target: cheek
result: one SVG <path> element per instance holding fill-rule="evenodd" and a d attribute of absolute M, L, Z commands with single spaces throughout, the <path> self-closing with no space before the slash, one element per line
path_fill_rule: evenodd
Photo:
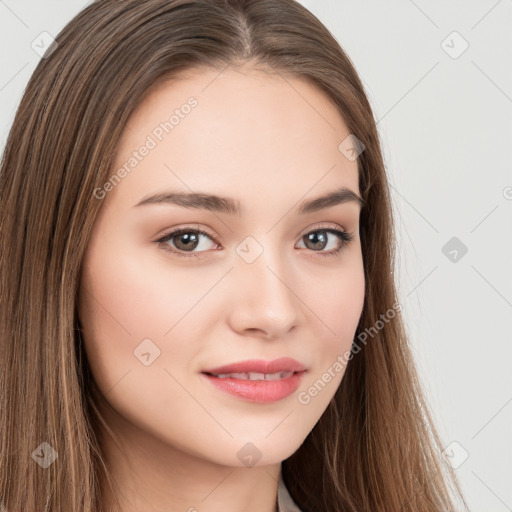
<path fill-rule="evenodd" d="M 154 337 L 162 337 L 178 320 L 188 302 L 185 284 L 178 279 L 169 279 L 163 275 L 165 268 L 151 257 L 154 251 L 131 244 L 114 232 L 112 235 L 101 235 L 102 245 L 91 245 L 89 256 L 84 263 L 84 302 L 88 304 L 89 323 L 101 326 L 103 333 L 108 333 L 108 337 L 121 338 L 131 338 L 134 343 L 138 339 Z"/>
<path fill-rule="evenodd" d="M 324 352 L 330 352 L 350 348 L 363 309 L 365 294 L 365 280 L 362 259 L 356 254 L 342 263 L 337 271 L 332 270 L 304 279 L 300 295 L 312 311 L 316 320 L 311 320 L 317 323 L 324 342 Z"/>
<path fill-rule="evenodd" d="M 95 367 L 98 381 L 104 380 L 106 385 L 130 369 L 140 367 L 139 353 L 150 353 L 149 358 L 156 362 L 153 366 L 174 367 L 177 360 L 182 361 L 180 372 L 188 370 L 186 364 L 200 347 L 185 342 L 194 336 L 193 329 L 201 324 L 196 320 L 204 314 L 205 304 L 200 300 L 220 277 L 197 272 L 175 270 L 171 273 L 169 264 L 162 249 L 162 258 L 154 258 L 155 251 L 126 244 L 113 236 L 102 235 L 102 246 L 92 245 L 85 261 L 80 293 L 79 314 L 87 341 L 86 350 L 94 372 Z"/>
<path fill-rule="evenodd" d="M 317 332 L 315 356 L 316 362 L 314 371 L 306 381 L 303 389 L 307 395 L 304 402 L 299 395 L 299 402 L 303 404 L 314 402 L 313 407 L 319 415 L 334 394 L 344 375 L 348 358 L 363 308 L 365 295 L 365 279 L 362 258 L 358 258 L 356 253 L 355 258 L 344 261 L 337 272 L 331 272 L 328 280 L 323 276 L 317 276 L 317 286 L 312 288 L 310 280 L 309 293 L 305 296 L 312 313 L 310 322 L 315 323 Z"/>
<path fill-rule="evenodd" d="M 166 369 L 181 382 L 190 370 L 189 364 L 198 348 L 189 343 L 190 333 L 186 330 L 188 318 L 183 318 L 194 302 L 194 298 L 187 298 L 187 280 L 179 274 L 172 281 L 161 276 L 163 267 L 144 260 L 143 251 L 132 248 L 121 250 L 120 245 L 104 243 L 110 238 L 103 236 L 101 247 L 92 247 L 89 256 L 84 262 L 79 304 L 79 315 L 84 334 L 85 349 L 94 379 L 100 390 L 117 412 L 132 422 L 149 430 L 154 429 L 154 418 L 159 418 L 163 425 L 172 426 L 177 410 L 187 418 L 192 419 L 201 414 L 197 406 L 169 374 Z M 168 430 L 176 439 L 185 438 L 193 428 L 179 422 Z"/>
<path fill-rule="evenodd" d="M 123 246 L 108 235 L 101 235 L 101 244 L 92 242 L 84 263 L 80 290 L 79 313 L 86 341 L 85 346 L 92 371 L 99 386 L 107 388 L 118 380 L 120 376 L 140 364 L 135 357 L 134 351 L 145 339 L 156 340 L 161 337 L 164 326 L 158 324 L 157 320 L 162 297 L 152 296 L 150 268 L 139 261 L 131 249 Z"/>

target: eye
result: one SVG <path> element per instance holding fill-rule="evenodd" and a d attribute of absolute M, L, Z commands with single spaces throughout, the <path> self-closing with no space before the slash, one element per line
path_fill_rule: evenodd
<path fill-rule="evenodd" d="M 166 234 L 154 243 L 162 245 L 164 249 L 178 256 L 188 258 L 195 257 L 199 257 L 199 253 L 207 251 L 209 249 L 219 250 L 219 245 L 212 235 L 206 231 L 197 227 L 184 227 L 172 231 Z M 353 239 L 355 236 L 341 229 L 330 226 L 322 226 L 309 232 L 301 237 L 301 242 L 305 240 L 311 250 L 321 256 L 337 256 Z M 325 251 L 326 246 L 333 245 L 329 238 L 338 239 L 334 241 L 334 248 L 328 251 Z M 202 238 L 209 239 L 213 246 L 208 247 L 208 242 L 202 243 Z M 199 248 L 203 250 L 194 251 Z"/>
<path fill-rule="evenodd" d="M 213 241 L 213 237 L 207 232 L 199 228 L 185 227 L 172 231 L 155 242 L 160 243 L 164 246 L 165 250 L 182 257 L 197 257 L 200 255 L 190 251 L 192 251 L 199 247 L 204 250 L 208 250 L 207 243 L 201 243 L 201 238 L 205 237 Z M 190 254 L 185 254 L 187 252 Z"/>
<path fill-rule="evenodd" d="M 310 247 L 315 252 L 319 253 L 320 256 L 339 256 L 342 250 L 354 239 L 354 235 L 350 234 L 342 229 L 336 228 L 329 226 L 322 226 L 309 232 L 302 237 L 300 241 L 304 240 Z M 329 235 L 332 235 L 339 240 L 334 241 L 334 249 L 327 251 L 323 250 L 329 245 Z"/>

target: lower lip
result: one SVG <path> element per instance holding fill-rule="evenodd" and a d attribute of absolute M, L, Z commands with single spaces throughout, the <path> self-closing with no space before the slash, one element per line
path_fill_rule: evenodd
<path fill-rule="evenodd" d="M 290 396 L 299 387 L 302 376 L 305 372 L 298 372 L 287 378 L 272 381 L 258 380 L 250 380 L 230 378 L 220 378 L 206 374 L 202 374 L 210 383 L 220 390 L 246 400 L 254 402 L 267 403 L 278 401 Z"/>

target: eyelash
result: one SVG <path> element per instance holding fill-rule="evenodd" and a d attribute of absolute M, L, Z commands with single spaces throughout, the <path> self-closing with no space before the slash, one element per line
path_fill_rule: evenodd
<path fill-rule="evenodd" d="M 164 245 L 164 250 L 165 250 L 180 257 L 189 258 L 195 258 L 200 257 L 200 254 L 207 251 L 200 251 L 197 253 L 181 251 L 173 248 L 164 242 L 166 242 L 178 235 L 192 232 L 206 236 L 216 243 L 219 244 L 212 235 L 203 229 L 196 227 L 185 227 L 169 232 L 155 242 L 155 243 Z M 343 242 L 338 249 L 332 250 L 327 252 L 323 251 L 312 251 L 322 257 L 330 257 L 339 256 L 343 249 L 354 239 L 354 235 L 342 230 L 328 226 L 321 226 L 304 234 L 301 239 L 312 233 L 323 231 L 328 232 L 337 236 Z"/>

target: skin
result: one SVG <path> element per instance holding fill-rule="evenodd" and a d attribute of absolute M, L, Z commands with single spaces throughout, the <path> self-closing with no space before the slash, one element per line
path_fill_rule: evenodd
<path fill-rule="evenodd" d="M 119 490 L 118 498 L 123 511 L 219 511 L 274 512 L 281 463 L 298 449 L 327 407 L 343 377 L 343 369 L 306 405 L 297 400 L 352 344 L 364 302 L 364 274 L 359 232 L 360 205 L 350 201 L 302 216 L 295 211 L 299 203 L 345 186 L 359 195 L 357 161 L 348 160 L 337 147 L 350 133 L 336 107 L 323 92 L 301 79 L 273 74 L 247 66 L 240 68 L 191 70 L 151 91 L 131 117 L 121 141 L 113 172 L 124 164 L 152 131 L 193 95 L 199 104 L 119 183 L 105 195 L 85 256 L 79 296 L 79 313 L 87 356 L 101 395 L 97 404 L 118 441 L 101 431 L 106 459 Z M 220 391 L 202 378 L 201 370 L 247 359 L 273 359 L 289 355 L 308 368 L 297 391 L 285 399 L 265 404 L 251 402 Z M 167 190 L 210 193 L 236 198 L 245 210 L 241 216 L 164 204 L 133 207 L 146 195 Z M 164 243 L 155 242 L 174 228 L 205 228 L 213 237 L 199 236 L 200 244 L 191 250 L 200 257 L 181 257 L 165 250 L 170 247 L 187 255 L 178 236 Z M 319 231 L 326 222 L 355 236 L 338 255 L 322 256 L 345 243 L 332 233 L 323 247 L 307 241 L 306 234 Z M 147 367 L 133 353 L 144 339 L 151 339 L 161 354 Z M 250 265 L 235 251 L 251 235 L 264 250 Z M 237 452 L 250 441 L 262 456 L 252 468 L 237 458 Z M 114 498 L 105 490 L 104 507 L 109 511 Z"/>

